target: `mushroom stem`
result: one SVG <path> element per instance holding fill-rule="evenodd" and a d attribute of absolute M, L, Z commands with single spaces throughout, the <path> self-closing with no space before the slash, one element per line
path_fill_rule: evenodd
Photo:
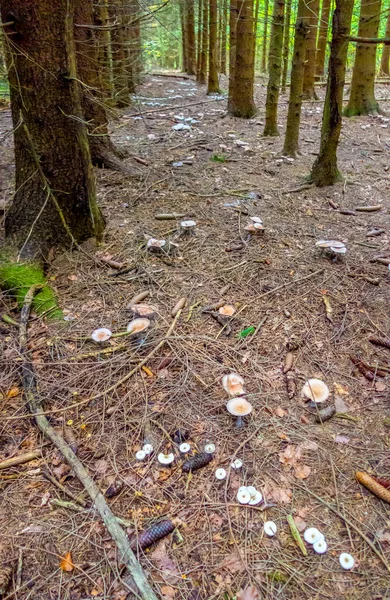
<path fill-rule="evenodd" d="M 239 428 L 243 426 L 244 424 L 242 416 L 237 416 L 236 422 L 235 424 L 236 428 Z"/>

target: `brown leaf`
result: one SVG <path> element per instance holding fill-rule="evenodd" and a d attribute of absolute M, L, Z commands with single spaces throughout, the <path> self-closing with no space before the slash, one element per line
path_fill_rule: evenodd
<path fill-rule="evenodd" d="M 21 392 L 19 387 L 15 386 L 13 386 L 7 391 L 6 396 L 8 398 L 14 398 L 18 396 Z"/>
<path fill-rule="evenodd" d="M 382 529 L 383 530 L 378 531 L 377 535 L 376 536 L 379 542 L 386 542 L 390 544 L 390 531 Z"/>
<path fill-rule="evenodd" d="M 286 413 L 281 407 L 278 407 L 273 411 L 275 415 L 276 416 L 280 418 L 284 417 Z M 248 587 L 247 589 L 249 589 Z"/>
<path fill-rule="evenodd" d="M 74 565 L 72 561 L 72 558 L 71 553 L 69 550 L 61 560 L 60 563 L 60 568 L 65 572 L 72 572 L 74 569 Z"/>
<path fill-rule="evenodd" d="M 64 463 L 62 463 L 57 467 L 53 469 L 53 472 L 59 481 L 68 475 L 70 471 L 70 466 Z"/>
<path fill-rule="evenodd" d="M 226 556 L 221 566 L 226 569 L 233 574 L 247 571 L 241 556 L 236 549 L 233 552 Z"/>
<path fill-rule="evenodd" d="M 294 470 L 294 474 L 296 478 L 301 479 L 305 479 L 310 475 L 311 469 L 309 466 L 305 465 L 297 465 Z"/>
<path fill-rule="evenodd" d="M 294 446 L 289 444 L 284 451 L 279 453 L 279 461 L 286 466 L 290 466 L 295 467 L 297 463 L 301 457 L 301 450 L 299 446 Z"/>
<path fill-rule="evenodd" d="M 171 584 L 177 583 L 180 579 L 180 575 L 179 570 L 176 563 L 169 557 L 167 547 L 166 540 L 161 540 L 153 551 L 149 555 L 155 565 L 157 566 L 165 581 Z"/>
<path fill-rule="evenodd" d="M 166 598 L 172 598 L 175 596 L 176 592 L 176 590 L 170 586 L 166 585 L 163 585 L 160 590 L 162 595 Z"/>
<path fill-rule="evenodd" d="M 274 488 L 270 488 L 269 495 L 277 504 L 289 504 L 292 500 L 292 490 L 288 488 L 278 487 L 272 487 Z"/>
<path fill-rule="evenodd" d="M 300 532 L 304 531 L 307 527 L 307 523 L 304 519 L 299 516 L 295 515 L 297 516 L 294 516 L 294 521 L 299 532 Z"/>
<path fill-rule="evenodd" d="M 238 593 L 237 596 L 237 600 L 258 600 L 259 596 L 259 593 L 257 589 L 253 586 L 247 586 L 244 591 L 242 588 Z"/>
<path fill-rule="evenodd" d="M 314 451 L 318 450 L 318 444 L 315 442 L 310 440 L 306 440 L 301 444 L 299 445 L 302 450 L 310 450 Z"/>

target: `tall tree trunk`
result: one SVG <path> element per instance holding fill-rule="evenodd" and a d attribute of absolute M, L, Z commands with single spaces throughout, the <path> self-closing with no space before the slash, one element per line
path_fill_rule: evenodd
<path fill-rule="evenodd" d="M 209 7 L 209 0 L 202 0 L 203 4 L 202 27 L 202 44 L 201 59 L 200 70 L 198 78 L 198 82 L 202 84 L 206 84 L 207 78 L 207 67 L 208 49 L 209 35 L 208 37 Z"/>
<path fill-rule="evenodd" d="M 236 61 L 237 29 L 238 7 L 238 0 L 230 0 L 229 11 L 229 76 L 228 99 L 228 111 L 231 115 L 232 111 L 232 96 L 234 88 L 235 71 Z"/>
<path fill-rule="evenodd" d="M 218 74 L 218 58 L 217 54 L 218 50 L 218 19 L 217 0 L 209 0 L 209 64 L 208 85 L 207 94 L 220 93 Z"/>
<path fill-rule="evenodd" d="M 253 62 L 254 74 L 255 72 L 256 59 L 257 51 L 257 35 L 259 16 L 260 0 L 255 0 L 254 22 L 253 31 L 254 31 L 253 40 Z"/>
<path fill-rule="evenodd" d="M 141 60 L 141 38 L 140 33 L 139 4 L 138 0 L 123 0 L 125 9 L 128 13 L 128 20 L 129 22 L 127 30 L 128 48 L 128 84 L 130 93 L 135 93 L 137 85 L 140 83 L 140 75 L 142 67 Z"/>
<path fill-rule="evenodd" d="M 303 88 L 303 98 L 308 100 L 317 99 L 317 96 L 315 90 L 315 67 L 316 45 L 318 25 L 319 5 L 319 0 L 307 0 L 309 24 L 310 29 L 308 34 L 306 46 L 306 59 L 304 71 Z"/>
<path fill-rule="evenodd" d="M 272 25 L 269 55 L 268 68 L 269 76 L 267 88 L 266 109 L 266 115 L 264 133 L 265 136 L 274 136 L 279 135 L 277 123 L 277 116 L 281 74 L 283 42 L 284 14 L 285 0 L 274 0 L 274 5 Z"/>
<path fill-rule="evenodd" d="M 286 129 L 283 152 L 287 156 L 296 157 L 299 151 L 299 132 L 302 101 L 303 79 L 304 68 L 306 52 L 306 42 L 309 31 L 306 0 L 299 0 L 297 16 L 295 27 L 295 35 L 291 74 L 290 93 Z"/>
<path fill-rule="evenodd" d="M 283 47 L 282 68 L 282 93 L 286 93 L 286 88 L 288 69 L 289 58 L 290 36 L 291 10 L 292 0 L 286 0 L 286 7 L 284 27 Z"/>
<path fill-rule="evenodd" d="M 221 19 L 221 25 L 220 30 L 221 28 L 220 45 L 220 73 L 227 75 L 226 74 L 226 57 L 227 35 L 227 18 L 228 4 L 228 0 L 223 0 Z"/>
<path fill-rule="evenodd" d="M 254 91 L 254 52 L 253 38 L 254 34 L 253 27 L 253 0 L 238 0 L 237 4 L 238 14 L 236 28 L 236 50 L 235 57 L 234 78 L 232 82 L 232 88 L 229 92 L 230 101 L 229 112 L 234 116 L 244 118 L 250 118 L 257 113 L 253 95 Z"/>
<path fill-rule="evenodd" d="M 264 7 L 264 22 L 263 29 L 262 52 L 261 72 L 266 72 L 267 60 L 267 51 L 268 29 L 268 20 L 269 4 L 269 0 L 265 0 Z"/>
<path fill-rule="evenodd" d="M 99 27 L 97 40 L 98 46 L 98 60 L 99 66 L 98 68 L 100 80 L 100 87 L 103 92 L 103 96 L 107 99 L 112 99 L 114 95 L 111 64 L 112 64 L 111 47 L 111 40 L 110 31 L 108 27 L 109 19 L 107 4 L 107 0 L 100 0 L 99 4 L 95 8 L 96 22 Z"/>
<path fill-rule="evenodd" d="M 75 0 L 74 19 L 74 33 L 76 53 L 77 71 L 78 78 L 82 83 L 82 108 L 85 120 L 88 124 L 88 137 L 91 156 L 93 164 L 100 167 L 112 168 L 118 170 L 125 170 L 117 157 L 124 157 L 123 153 L 116 148 L 110 139 L 108 132 L 108 121 L 102 93 L 100 86 L 97 34 L 99 30 L 94 28 L 95 23 L 92 0 Z"/>
<path fill-rule="evenodd" d="M 187 33 L 185 18 L 185 0 L 179 0 L 180 14 L 181 27 L 182 39 L 182 71 L 187 73 L 188 63 L 188 44 Z"/>
<path fill-rule="evenodd" d="M 350 93 L 349 101 L 344 113 L 348 117 L 358 115 L 378 114 L 380 112 L 378 104 L 375 97 L 376 45 L 377 44 L 357 44 Z M 374 38 L 378 36 L 381 7 L 381 0 L 361 0 L 361 5 L 358 37 Z"/>
<path fill-rule="evenodd" d="M 201 62 L 202 40 L 202 4 L 203 6 L 202 0 L 198 0 L 198 15 L 197 19 L 198 23 L 197 36 L 197 55 L 196 76 L 196 80 L 199 81 L 199 77 L 201 68 Z"/>
<path fill-rule="evenodd" d="M 319 154 L 313 165 L 311 173 L 311 180 L 318 186 L 331 185 L 341 179 L 337 164 L 337 150 L 342 122 L 343 95 L 348 47 L 348 40 L 346 39 L 350 32 L 351 23 L 354 0 L 336 0 L 336 8 L 333 15 L 331 52 L 330 56 L 327 89 L 323 114 L 320 149 Z"/>
<path fill-rule="evenodd" d="M 320 22 L 319 29 L 319 34 L 316 53 L 315 78 L 320 79 L 324 77 L 324 71 L 326 51 L 327 40 L 328 36 L 329 18 L 331 5 L 331 0 L 322 0 L 322 5 Z"/>
<path fill-rule="evenodd" d="M 196 48 L 195 33 L 194 10 L 194 0 L 185 0 L 185 23 L 186 31 L 187 53 L 187 66 L 186 73 L 193 76 L 196 72 Z"/>
<path fill-rule="evenodd" d="M 65 3 L 60 0 L 1 0 L 1 16 L 3 23 L 12 23 L 4 27 L 5 32 L 14 134 L 15 162 L 16 167 L 15 186 L 16 191 L 5 221 L 6 236 L 23 248 L 22 257 L 46 259 L 52 247 L 62 247 L 71 248 L 75 240 L 79 242 L 93 236 L 101 237 L 104 223 L 96 203 L 95 184 L 85 124 L 81 106 L 80 84 L 77 80 L 73 25 L 74 4 L 72 0 Z"/>
<path fill-rule="evenodd" d="M 123 108 L 130 105 L 130 98 L 128 82 L 127 65 L 127 59 L 126 55 L 127 51 L 125 36 L 122 0 L 110 0 L 109 9 L 109 14 L 112 22 L 117 24 L 111 30 L 111 40 L 112 62 L 113 80 L 115 93 L 114 97 L 117 108 Z"/>
<path fill-rule="evenodd" d="M 381 75 L 386 76 L 390 75 L 389 67 L 390 51 L 390 45 L 384 45 L 383 48 L 381 58 L 380 71 Z M 385 37 L 390 39 L 390 9 L 388 9 L 388 14 L 386 24 L 386 28 Z"/>

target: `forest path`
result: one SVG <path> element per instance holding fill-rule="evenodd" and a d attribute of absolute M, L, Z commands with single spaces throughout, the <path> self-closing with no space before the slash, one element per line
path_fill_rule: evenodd
<path fill-rule="evenodd" d="M 385 264 L 370 262 L 376 255 L 390 255 L 389 166 L 390 127 L 387 117 L 344 120 L 339 156 L 341 169 L 349 181 L 321 190 L 306 186 L 303 177 L 309 172 L 319 140 L 322 103 L 304 103 L 302 119 L 302 156 L 293 162 L 279 156 L 284 137 L 262 138 L 265 89 L 258 79 L 256 93 L 259 116 L 247 122 L 225 116 L 226 100 L 211 99 L 191 80 L 150 76 L 139 90 L 136 108 L 128 108 L 112 125 L 114 139 L 148 164 L 139 166 L 142 180 L 133 182 L 120 173 L 98 172 L 99 200 L 108 221 L 104 247 L 96 249 L 92 242 L 84 245 L 85 251 L 137 267 L 121 276 L 78 252 L 64 254 L 53 263 L 49 275 L 67 319 L 67 328 L 35 319 L 30 326 L 30 346 L 46 410 L 53 411 L 51 423 L 76 439 L 80 457 L 103 491 L 115 481 L 120 492 L 109 501 L 115 513 L 130 522 L 130 530 L 145 528 L 161 516 L 182 519 L 181 536 L 167 537 L 140 558 L 163 598 L 222 599 L 250 581 L 268 598 L 371 598 L 389 595 L 388 573 L 362 537 L 312 494 L 331 504 L 372 541 L 390 564 L 390 532 L 387 505 L 360 487 L 353 475 L 359 469 L 390 477 L 389 442 L 389 376 L 369 381 L 356 371 L 349 356 L 358 356 L 371 365 L 390 369 L 390 351 L 370 344 L 369 335 L 390 334 L 390 274 Z M 67 499 L 41 476 L 45 468 L 75 494 L 83 492 L 56 452 L 42 441 L 30 420 L 3 421 L 1 436 L 4 457 L 42 447 L 43 458 L 9 472 L 15 479 L 0 478 L 2 493 L 0 512 L 4 547 L 24 548 L 24 580 L 39 575 L 32 590 L 23 590 L 17 598 L 102 598 L 123 600 L 128 594 L 115 565 L 115 548 L 92 510 L 79 513 L 49 505 L 52 498 Z M 97 326 L 122 331 L 130 319 L 126 305 L 135 294 L 147 289 L 158 316 L 140 348 L 123 338 L 109 340 L 112 354 L 82 357 L 97 350 L 88 337 Z M 231 371 L 241 374 L 254 411 L 239 430 L 225 408 L 227 397 L 221 385 L 222 376 Z M 347 418 L 337 416 L 322 424 L 315 423 L 316 411 L 303 401 L 299 392 L 308 377 L 319 377 L 329 385 L 332 401 Z M 207 442 L 217 445 L 212 463 L 188 476 L 181 472 L 178 447 L 168 436 L 178 430 L 187 433 L 192 449 L 202 450 Z M 310 547 L 305 558 L 292 538 L 285 518 L 292 513 L 300 530 L 313 525 L 327 536 L 328 553 L 318 557 Z M 18 384 L 18 333 L 1 326 L 4 368 L 0 389 L 5 393 Z M 172 309 L 181 296 L 188 302 L 167 345 L 124 385 L 114 385 L 161 340 L 170 324 Z M 201 309 L 222 299 L 235 307 L 231 334 Z M 241 485 L 255 485 L 271 508 L 238 506 L 235 495 Z M 341 240 L 347 245 L 346 257 L 334 263 L 314 247 L 320 238 Z M 145 248 L 145 235 L 178 241 L 179 249 L 171 256 L 151 255 Z M 197 222 L 195 236 L 178 236 L 179 220 L 156 220 L 156 213 L 181 213 Z M 288 348 L 294 353 L 295 397 L 288 399 L 283 367 Z M 4 417 L 23 414 L 23 398 L 11 395 L 5 401 Z M 263 218 L 265 233 L 249 239 L 245 228 L 250 215 Z M 350 211 L 361 205 L 384 205 L 380 212 L 342 215 L 328 201 Z M 77 568 L 71 575 L 58 571 L 59 557 L 70 551 Z M 337 560 L 341 552 L 351 552 L 358 563 L 352 572 L 342 571 Z M 177 458 L 172 470 L 157 464 L 157 452 L 173 450 Z M 146 440 L 154 445 L 153 457 L 138 463 L 134 456 Z M 65 408 L 113 386 L 114 390 L 100 399 L 69 410 Z M 279 531 L 275 538 L 264 538 L 263 521 L 275 520 Z M 188 131 L 172 129 L 183 117 L 197 120 Z M 213 473 L 218 466 L 230 471 L 228 480 L 218 482 Z M 261 324 L 255 336 L 240 337 L 240 331 Z M 1 313 L 17 309 L 2 295 Z M 234 456 L 244 461 L 240 470 L 229 470 Z M 384 229 L 382 236 L 366 237 L 374 227 Z M 280 122 L 285 123 L 286 96 L 281 103 Z M 388 88 L 382 85 L 377 94 L 385 97 Z M 0 159 L 9 162 L 9 147 Z M 325 297 L 332 309 L 327 318 Z"/>

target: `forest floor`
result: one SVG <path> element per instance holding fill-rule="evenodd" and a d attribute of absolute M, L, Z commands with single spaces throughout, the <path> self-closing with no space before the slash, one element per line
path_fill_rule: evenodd
<path fill-rule="evenodd" d="M 82 252 L 64 253 L 53 262 L 48 275 L 66 317 L 65 324 L 32 317 L 28 338 L 41 394 L 52 424 L 78 447 L 78 456 L 104 492 L 113 482 L 123 487 L 108 501 L 115 514 L 128 521 L 130 534 L 145 528 L 163 518 L 180 518 L 179 530 L 140 554 L 140 561 L 162 599 L 230 599 L 249 582 L 258 587 L 262 598 L 315 599 L 389 599 L 390 579 L 384 563 L 390 564 L 390 520 L 388 506 L 357 483 L 354 471 L 361 470 L 390 477 L 390 439 L 389 376 L 368 381 L 349 360 L 351 355 L 390 373 L 390 351 L 369 343 L 369 336 L 390 334 L 390 274 L 386 265 L 371 261 L 378 255 L 389 256 L 390 222 L 390 119 L 384 116 L 344 120 L 338 160 L 346 182 L 321 190 L 304 184 L 319 145 L 322 103 L 303 103 L 300 157 L 293 161 L 280 157 L 288 97 L 281 97 L 279 138 L 263 138 L 265 87 L 259 78 L 256 84 L 257 117 L 249 121 L 226 117 L 226 99 L 209 98 L 192 80 L 153 76 L 140 87 L 136 105 L 122 112 L 112 124 L 113 139 L 145 162 L 126 161 L 140 170 L 139 181 L 111 171 L 98 171 L 99 202 L 108 221 L 104 245 L 97 248 L 89 241 Z M 2 353 L 2 421 L 0 443 L 2 460 L 40 448 L 43 457 L 0 473 L 1 549 L 7 560 L 22 555 L 21 588 L 5 597 L 18 599 L 121 600 L 134 597 L 117 565 L 115 546 L 93 509 L 74 511 L 51 504 L 54 499 L 69 499 L 42 475 L 46 470 L 69 491 L 80 496 L 84 491 L 56 450 L 40 436 L 25 409 L 20 380 L 17 328 L 2 322 L 0 334 Z M 99 326 L 122 332 L 131 318 L 126 307 L 133 296 L 147 289 L 158 316 L 140 346 L 125 337 L 108 341 L 113 353 L 82 357 L 98 349 L 89 336 Z M 227 397 L 220 382 L 223 375 L 232 371 L 242 375 L 254 411 L 238 429 L 225 408 Z M 323 424 L 315 422 L 316 411 L 301 399 L 301 387 L 310 376 L 326 381 L 339 413 Z M 213 462 L 189 476 L 181 470 L 182 459 L 170 435 L 177 430 L 187 433 L 192 452 L 202 451 L 207 442 L 216 445 Z M 307 556 L 296 546 L 285 518 L 292 514 L 299 530 L 315 526 L 326 536 L 328 552 L 319 556 L 307 545 Z M 163 339 L 172 321 L 171 310 L 182 296 L 188 302 L 164 346 L 122 386 L 118 382 Z M 219 301 L 226 285 L 223 299 L 235 307 L 230 333 L 201 308 Z M 314 248 L 320 238 L 343 240 L 348 248 L 345 257 L 334 262 Z M 156 256 L 145 250 L 145 235 L 178 241 L 176 254 Z M 262 492 L 268 507 L 239 505 L 235 496 L 242 485 L 254 485 Z M 3 196 L 12 190 L 12 141 L 9 136 L 1 154 Z M 177 212 L 197 222 L 195 236 L 178 236 L 178 221 L 155 220 L 156 214 Z M 293 349 L 296 394 L 289 400 L 283 366 L 288 349 Z M 249 215 L 263 218 L 265 233 L 249 239 L 245 228 Z M 115 260 L 136 268 L 122 274 L 93 260 L 92 255 Z M 20 313 L 11 298 L 1 295 L 0 311 L 17 319 Z M 382 204 L 380 212 L 343 215 L 337 210 Z M 171 469 L 157 463 L 157 453 L 171 449 L 177 457 Z M 338 559 L 341 552 L 351 553 L 357 562 L 351 571 L 342 571 Z M 142 463 L 134 457 L 146 441 L 153 443 L 154 453 Z M 196 119 L 189 130 L 173 130 L 176 116 Z M 279 526 L 275 538 L 266 537 L 262 525 L 269 519 Z M 0 112 L 2 133 L 11 129 L 9 109 Z M 228 470 L 228 479 L 219 482 L 213 473 L 218 466 Z M 70 551 L 73 567 L 69 573 L 59 561 Z M 239 332 L 253 325 L 257 334 L 240 338 Z M 390 97 L 388 86 L 378 86 L 377 97 Z M 240 471 L 229 468 L 234 457 L 244 461 Z M 87 399 L 110 388 L 110 392 L 92 402 Z M 373 228 L 383 229 L 381 236 L 367 236 Z"/>

